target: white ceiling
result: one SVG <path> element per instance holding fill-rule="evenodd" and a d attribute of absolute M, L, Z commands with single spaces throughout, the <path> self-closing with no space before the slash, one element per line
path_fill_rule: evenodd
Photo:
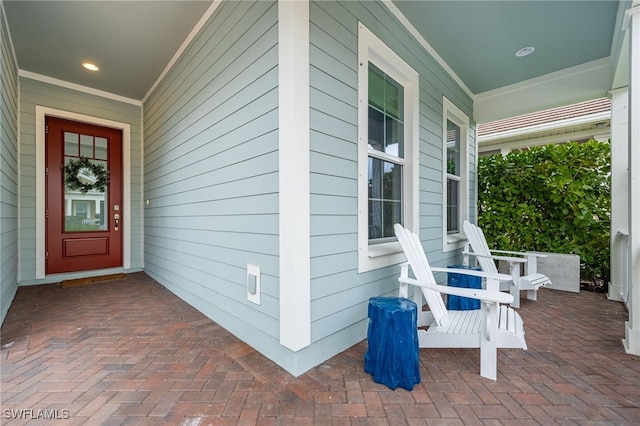
<path fill-rule="evenodd" d="M 571 101 L 572 91 L 583 91 L 573 101 L 603 95 L 614 86 L 613 79 L 624 34 L 621 30 L 624 12 L 631 4 L 631 0 L 518 0 L 498 1 L 476 0 L 392 0 L 386 0 L 390 8 L 402 14 L 401 18 L 409 21 L 455 74 L 480 106 L 494 102 L 493 93 L 510 92 L 515 99 L 523 94 L 510 88 L 525 87 L 532 81 L 550 76 L 567 76 L 560 94 L 545 97 L 538 87 L 531 96 L 532 104 L 548 107 Z M 180 46 L 208 9 L 212 1 L 55 1 L 31 1 L 3 0 L 4 6 L 20 69 L 26 71 L 97 89 L 136 100 L 142 100 Z M 572 88 L 572 72 L 598 68 L 596 78 Z M 102 69 L 92 75 L 81 68 L 80 63 L 87 59 L 95 61 Z M 516 50 L 530 45 L 537 48 L 532 55 L 522 58 L 515 57 Z M 527 112 L 513 106 L 513 114 Z M 509 110 L 492 113 L 504 116 Z M 502 106 L 510 100 L 501 99 Z M 536 92 L 541 99 L 536 102 Z"/>

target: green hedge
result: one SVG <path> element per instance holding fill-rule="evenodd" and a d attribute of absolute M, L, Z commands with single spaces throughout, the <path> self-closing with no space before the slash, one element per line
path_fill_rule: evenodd
<path fill-rule="evenodd" d="M 510 250 L 523 250 L 578 254 L 581 259 L 581 278 L 608 286 L 610 274 L 610 142 L 589 141 L 585 143 L 571 143 L 533 148 L 527 151 L 513 152 L 505 156 L 495 155 L 480 158 L 478 164 L 479 196 L 478 207 L 479 213 L 478 222 L 492 248 Z"/>

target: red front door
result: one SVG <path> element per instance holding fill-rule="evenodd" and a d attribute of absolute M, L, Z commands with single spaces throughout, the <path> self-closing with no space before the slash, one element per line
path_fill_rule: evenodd
<path fill-rule="evenodd" d="M 121 130 L 56 118 L 46 117 L 46 242 L 45 269 L 47 274 L 107 268 L 122 266 L 122 231 L 124 222 L 122 200 L 122 134 Z"/>

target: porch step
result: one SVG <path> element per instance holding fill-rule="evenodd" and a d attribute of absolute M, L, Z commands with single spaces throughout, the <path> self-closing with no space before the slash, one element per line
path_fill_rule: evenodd
<path fill-rule="evenodd" d="M 82 278 L 62 281 L 61 285 L 63 288 L 74 287 L 93 284 L 103 282 L 118 280 L 126 279 L 126 274 L 122 273 L 117 273 L 119 274 L 114 274 L 99 276 Z"/>

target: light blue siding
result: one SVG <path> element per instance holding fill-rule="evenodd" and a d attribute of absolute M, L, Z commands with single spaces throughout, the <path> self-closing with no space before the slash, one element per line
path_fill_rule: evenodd
<path fill-rule="evenodd" d="M 74 90 L 27 78 L 21 76 L 20 81 L 20 239 L 21 248 L 20 253 L 21 283 L 30 284 L 44 282 L 51 282 L 51 279 L 36 279 L 36 174 L 44 172 L 36 169 L 36 119 L 35 112 L 36 106 L 46 107 L 128 124 L 130 125 L 131 191 L 131 267 L 128 271 L 134 271 L 143 269 L 142 234 L 142 162 L 141 107 L 131 104 Z M 65 279 L 64 276 L 57 276 L 55 280 Z"/>
<path fill-rule="evenodd" d="M 339 351 L 366 337 L 368 299 L 373 296 L 396 294 L 399 268 L 395 266 L 358 274 L 357 233 L 357 94 L 358 24 L 359 20 L 420 74 L 419 111 L 420 154 L 419 181 L 420 236 L 433 264 L 445 265 L 458 262 L 458 252 L 442 253 L 442 97 L 446 96 L 471 117 L 472 100 L 424 50 L 382 3 L 370 1 L 357 2 L 313 1 L 310 10 L 310 46 L 311 190 L 311 250 L 312 340 L 314 344 L 332 346 L 333 352 Z M 472 180 L 470 188 L 476 187 Z"/>
<path fill-rule="evenodd" d="M 18 284 L 18 137 L 18 84 L 17 67 L 7 28 L 5 24 L 4 9 L 0 6 L 0 324 L 2 323 L 16 293 Z"/>
<path fill-rule="evenodd" d="M 287 351 L 279 343 L 278 120 L 278 11 L 276 2 L 223 2 L 171 70 L 144 103 L 145 165 L 145 199 L 150 201 L 145 208 L 145 270 L 162 284 L 215 321 L 280 364 L 287 364 Z M 261 267 L 261 305 L 247 301 L 246 271 L 248 263 Z"/>

